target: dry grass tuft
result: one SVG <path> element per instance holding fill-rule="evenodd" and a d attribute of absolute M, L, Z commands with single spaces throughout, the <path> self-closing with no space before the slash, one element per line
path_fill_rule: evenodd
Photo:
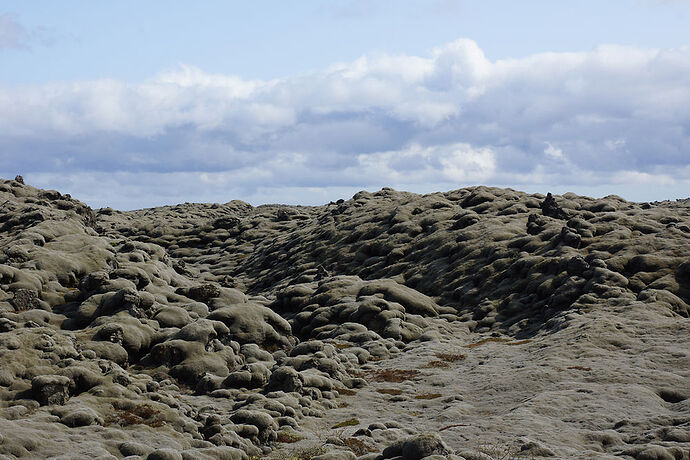
<path fill-rule="evenodd" d="M 141 424 L 153 427 L 161 427 L 165 423 L 156 416 L 160 413 L 160 411 L 146 404 L 140 404 L 128 409 L 124 409 L 117 410 L 117 412 L 107 417 L 105 421 L 106 425 L 118 425 L 122 427 L 127 426 Z"/>
<path fill-rule="evenodd" d="M 423 366 L 425 368 L 447 368 L 451 366 L 448 362 L 439 360 L 433 360 L 435 361 L 431 361 Z"/>
<path fill-rule="evenodd" d="M 462 424 L 458 423 L 459 424 L 455 424 L 447 425 L 439 429 L 439 433 L 440 431 L 444 431 L 448 429 L 459 427 L 465 427 L 470 426 L 466 424 Z"/>
<path fill-rule="evenodd" d="M 414 399 L 423 400 L 435 399 L 441 397 L 442 395 L 438 393 L 424 393 L 426 394 L 421 394 L 414 396 Z"/>
<path fill-rule="evenodd" d="M 399 383 L 407 380 L 411 380 L 420 374 L 419 370 L 391 369 L 379 369 L 366 372 L 372 381 Z"/>
<path fill-rule="evenodd" d="M 354 437 L 350 437 L 343 440 L 343 445 L 349 449 L 358 456 L 358 457 L 372 452 L 376 452 L 376 449 L 363 441 Z"/>
<path fill-rule="evenodd" d="M 465 345 L 466 348 L 475 348 L 487 343 L 493 343 L 491 342 L 500 343 L 510 342 L 510 339 L 504 338 L 493 337 L 489 337 L 481 340 L 472 344 Z"/>
<path fill-rule="evenodd" d="M 336 391 L 341 395 L 355 395 L 357 392 L 351 389 L 345 388 L 336 388 Z"/>
<path fill-rule="evenodd" d="M 381 394 L 394 395 L 399 395 L 403 393 L 403 391 L 399 389 L 389 388 L 380 388 L 382 389 L 377 389 L 376 391 Z"/>
<path fill-rule="evenodd" d="M 436 355 L 435 356 L 441 360 L 449 362 L 454 362 L 462 360 L 466 358 L 466 355 L 461 353 L 436 353 Z"/>
<path fill-rule="evenodd" d="M 331 429 L 344 428 L 342 427 L 354 426 L 359 425 L 360 421 L 356 418 L 352 418 L 344 421 L 332 426 Z"/>
<path fill-rule="evenodd" d="M 269 344 L 262 346 L 263 349 L 271 353 L 281 350 L 281 348 L 279 345 L 275 344 Z"/>
<path fill-rule="evenodd" d="M 282 431 L 277 433 L 277 442 L 284 443 L 293 443 L 301 441 L 304 437 L 296 433 L 286 431 Z"/>
<path fill-rule="evenodd" d="M 532 342 L 531 339 L 520 340 L 514 341 L 512 339 L 497 337 L 489 337 L 481 340 L 475 343 L 471 344 L 465 345 L 466 348 L 475 348 L 484 344 L 489 343 L 504 343 L 505 345 L 512 346 L 520 345 Z"/>
<path fill-rule="evenodd" d="M 288 451 L 278 450 L 274 450 L 268 458 L 274 460 L 310 460 L 315 457 L 323 454 L 327 452 L 326 448 L 322 446 L 314 446 L 309 448 L 295 449 Z M 267 457 L 260 456 L 255 457 L 250 457 L 250 460 L 257 460 Z"/>
<path fill-rule="evenodd" d="M 298 452 L 296 456 L 291 457 L 292 459 L 297 460 L 310 460 L 314 457 L 322 455 L 328 451 L 323 447 L 311 447 L 313 448 L 304 449 Z"/>
<path fill-rule="evenodd" d="M 528 452 L 522 452 L 519 444 L 516 444 L 508 446 L 497 444 L 483 444 L 476 447 L 477 451 L 488 456 L 492 459 L 497 460 L 510 460 L 533 459 L 537 457 L 533 454 Z M 544 458 L 540 456 L 538 458 Z"/>
<path fill-rule="evenodd" d="M 376 452 L 376 448 L 366 442 L 358 437 L 346 437 L 344 432 L 340 432 L 334 437 L 329 437 L 325 442 L 335 445 L 345 447 L 354 453 L 358 457 L 369 453 Z"/>
<path fill-rule="evenodd" d="M 591 369 L 590 367 L 576 366 L 570 366 L 566 368 L 568 369 L 575 370 L 587 371 L 591 371 Z"/>

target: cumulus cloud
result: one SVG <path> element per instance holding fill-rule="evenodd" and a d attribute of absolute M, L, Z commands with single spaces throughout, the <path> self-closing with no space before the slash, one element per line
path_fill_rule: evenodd
<path fill-rule="evenodd" d="M 377 182 L 392 183 L 411 182 L 415 183 L 428 184 L 436 183 L 484 181 L 491 177 L 495 168 L 494 154 L 490 148 L 482 148 L 476 149 L 467 144 L 451 144 L 439 146 L 423 147 L 416 143 L 405 149 L 358 155 L 358 162 L 353 173 L 360 171 L 365 171 L 368 177 L 366 183 L 373 183 Z"/>
<path fill-rule="evenodd" d="M 545 141 L 546 147 L 544 150 L 544 153 L 549 156 L 556 159 L 563 159 L 564 157 L 562 149 L 555 147 L 550 143 Z"/>
<path fill-rule="evenodd" d="M 268 81 L 213 74 L 188 66 L 164 72 L 138 84 L 109 79 L 0 89 L 0 158 L 4 177 L 20 173 L 52 188 L 66 188 L 79 197 L 89 193 L 87 177 L 99 177 L 118 191 L 120 207 L 148 206 L 164 202 L 200 200 L 244 199 L 317 203 L 340 197 L 331 193 L 386 186 L 428 191 L 481 183 L 528 189 L 600 187 L 618 194 L 623 186 L 668 186 L 681 191 L 690 178 L 690 104 L 690 48 L 661 50 L 609 45 L 579 53 L 543 53 L 524 58 L 490 61 L 473 40 L 461 39 L 434 49 L 426 56 L 389 55 L 365 56 L 348 63 L 336 63 L 322 70 Z M 91 198 L 94 205 L 110 204 L 107 192 Z"/>

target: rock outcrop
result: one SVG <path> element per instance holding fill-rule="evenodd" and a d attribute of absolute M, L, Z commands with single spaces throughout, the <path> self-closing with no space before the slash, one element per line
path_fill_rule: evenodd
<path fill-rule="evenodd" d="M 613 196 L 596 199 L 569 194 L 545 196 L 483 186 L 421 196 L 387 189 L 316 207 L 270 205 L 255 207 L 239 201 L 222 204 L 186 204 L 134 211 L 96 210 L 58 191 L 34 189 L 19 178 L 0 183 L 0 343 L 0 458 L 225 458 L 242 460 L 261 457 L 404 459 L 543 457 L 574 458 L 690 458 L 690 375 L 690 203 L 683 201 L 638 204 Z"/>

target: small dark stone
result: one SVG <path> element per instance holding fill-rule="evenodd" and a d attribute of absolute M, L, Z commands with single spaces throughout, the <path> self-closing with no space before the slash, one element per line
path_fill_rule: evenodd
<path fill-rule="evenodd" d="M 363 428 L 361 428 L 354 433 L 353 436 L 358 437 L 362 436 L 371 437 L 372 435 L 371 430 Z"/>
<path fill-rule="evenodd" d="M 108 272 L 100 271 L 91 273 L 84 277 L 80 283 L 80 290 L 87 292 L 94 291 L 104 284 L 109 278 Z"/>
<path fill-rule="evenodd" d="M 530 214 L 528 218 L 527 225 L 527 233 L 531 235 L 537 235 L 543 230 L 547 223 L 547 220 L 542 216 L 535 214 Z"/>
<path fill-rule="evenodd" d="M 186 263 L 182 260 L 177 260 L 173 262 L 173 269 L 179 274 L 187 276 L 191 276 L 191 272 L 186 268 Z"/>
<path fill-rule="evenodd" d="M 431 455 L 446 455 L 451 452 L 437 433 L 425 433 L 406 439 L 401 446 L 401 453 L 404 460 L 418 460 Z"/>
<path fill-rule="evenodd" d="M 589 265 L 582 256 L 576 256 L 571 258 L 568 262 L 567 267 L 567 271 L 570 276 L 574 275 L 581 276 L 589 267 Z"/>
<path fill-rule="evenodd" d="M 182 454 L 176 450 L 167 448 L 163 448 L 161 449 L 157 449 L 152 452 L 146 456 L 147 460 L 183 460 Z"/>
<path fill-rule="evenodd" d="M 152 449 L 145 445 L 134 442 L 124 442 L 119 445 L 118 449 L 123 456 L 131 456 L 135 455 L 142 456 L 147 455 Z"/>
<path fill-rule="evenodd" d="M 271 375 L 265 390 L 268 392 L 273 391 L 298 392 L 302 389 L 303 385 L 300 375 L 295 369 L 287 366 L 283 366 L 275 370 Z"/>
<path fill-rule="evenodd" d="M 589 263 L 591 267 L 602 268 L 608 268 L 606 263 L 604 260 L 597 258 L 592 258 L 589 262 Z"/>
<path fill-rule="evenodd" d="M 136 247 L 133 243 L 128 241 L 129 242 L 126 242 L 120 247 L 119 252 L 124 253 L 128 253 L 133 251 L 137 248 Z"/>
<path fill-rule="evenodd" d="M 338 215 L 343 214 L 347 209 L 347 207 L 344 203 L 339 205 L 338 204 L 337 208 L 333 209 L 331 212 L 332 215 Z"/>
<path fill-rule="evenodd" d="M 13 330 L 17 328 L 17 323 L 13 321 L 6 318 L 0 318 L 0 332 L 8 332 Z"/>
<path fill-rule="evenodd" d="M 175 293 L 179 294 L 184 295 L 196 301 L 205 302 L 213 298 L 218 297 L 221 293 L 220 289 L 218 286 L 211 284 L 205 284 L 189 288 L 178 288 Z"/>
<path fill-rule="evenodd" d="M 216 229 L 231 229 L 237 227 L 240 223 L 240 219 L 236 217 L 230 216 L 222 217 L 215 220 L 212 225 Z"/>
<path fill-rule="evenodd" d="M 315 276 L 314 280 L 318 281 L 319 280 L 326 278 L 330 276 L 330 273 L 321 265 L 320 264 L 317 268 L 316 276 Z"/>
<path fill-rule="evenodd" d="M 348 450 L 333 450 L 312 458 L 315 460 L 356 460 L 356 455 L 352 452 Z"/>
<path fill-rule="evenodd" d="M 676 389 L 670 388 L 666 388 L 658 391 L 658 396 L 665 401 L 671 403 L 677 403 L 685 400 L 689 397 L 682 392 Z"/>
<path fill-rule="evenodd" d="M 214 414 L 208 416 L 205 421 L 205 426 L 199 429 L 199 433 L 207 440 L 217 434 L 222 433 L 222 429 L 220 417 Z"/>
<path fill-rule="evenodd" d="M 59 200 L 62 196 L 58 191 L 54 190 L 43 190 L 39 195 L 40 197 L 48 200 L 55 201 Z"/>
<path fill-rule="evenodd" d="M 561 231 L 560 238 L 563 243 L 567 245 L 575 248 L 579 248 L 581 244 L 582 240 L 580 235 L 576 233 L 568 227 L 563 227 Z"/>
<path fill-rule="evenodd" d="M 70 427 L 79 427 L 92 425 L 96 424 L 100 424 L 103 420 L 100 420 L 98 416 L 92 409 L 86 408 L 81 408 L 68 413 L 61 417 L 60 422 Z"/>

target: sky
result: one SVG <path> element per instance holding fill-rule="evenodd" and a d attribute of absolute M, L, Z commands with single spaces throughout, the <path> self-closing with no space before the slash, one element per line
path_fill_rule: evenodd
<path fill-rule="evenodd" d="M 28 184 L 69 193 L 92 206 L 131 209 L 187 202 L 226 202 L 237 198 L 252 203 L 320 204 L 383 187 L 426 193 L 482 184 L 542 193 L 570 191 L 596 197 L 615 194 L 636 202 L 690 197 L 690 0 L 507 1 L 431 0 L 169 1 L 5 0 L 0 2 L 0 177 L 11 178 L 20 173 Z"/>

